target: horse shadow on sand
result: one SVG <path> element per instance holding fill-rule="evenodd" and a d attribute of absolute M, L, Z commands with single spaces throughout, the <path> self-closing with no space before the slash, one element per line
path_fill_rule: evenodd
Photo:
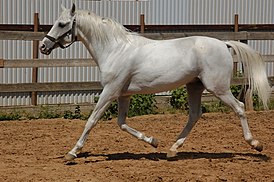
<path fill-rule="evenodd" d="M 103 154 L 92 154 L 89 152 L 84 152 L 79 154 L 78 153 L 78 158 L 84 158 L 88 159 L 84 162 L 87 163 L 91 163 L 105 161 L 109 161 L 130 160 L 140 160 L 142 159 L 156 161 L 162 160 L 175 161 L 193 159 L 206 159 L 210 160 L 215 159 L 221 159 L 242 160 L 250 160 L 260 162 L 267 162 L 271 160 L 271 157 L 268 156 L 264 154 L 244 153 L 220 152 L 222 153 L 199 152 L 178 152 L 176 157 L 171 158 L 167 158 L 165 153 L 135 153 L 125 152 L 121 153 Z M 78 164 L 76 163 L 71 163 L 74 164 Z"/>

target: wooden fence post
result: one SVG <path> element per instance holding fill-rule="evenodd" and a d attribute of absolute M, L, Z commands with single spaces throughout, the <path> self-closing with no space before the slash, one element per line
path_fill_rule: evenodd
<path fill-rule="evenodd" d="M 39 42 L 38 40 L 34 40 L 33 43 L 33 59 L 38 59 L 39 47 Z M 38 32 L 39 24 L 39 15 L 38 13 L 34 13 L 34 32 Z M 33 67 L 32 70 L 32 83 L 37 83 L 38 73 L 38 69 L 37 67 Z M 37 105 L 37 92 L 31 92 L 31 104 L 33 105 Z"/>
<path fill-rule="evenodd" d="M 241 90 L 239 96 L 238 96 L 240 101 L 244 102 L 245 104 L 245 106 L 246 110 L 251 111 L 249 110 L 254 110 L 253 105 L 253 101 L 252 96 L 250 97 L 246 95 L 249 95 L 251 91 L 249 85 L 245 85 Z M 238 14 L 235 14 L 234 19 L 234 32 L 238 32 L 239 30 L 239 18 Z M 238 63 L 234 63 L 234 66 L 233 70 L 234 68 L 233 74 L 236 75 L 237 75 L 238 67 Z M 243 43 L 247 44 L 247 40 L 239 40 Z"/>
<path fill-rule="evenodd" d="M 234 17 L 234 32 L 238 32 L 239 28 L 238 21 L 238 14 L 235 14 Z M 233 76 L 237 76 L 238 67 L 238 63 L 236 62 L 234 62 L 233 65 Z"/>
<path fill-rule="evenodd" d="M 145 25 L 144 14 L 141 14 L 140 17 L 140 33 L 144 33 L 145 29 Z"/>

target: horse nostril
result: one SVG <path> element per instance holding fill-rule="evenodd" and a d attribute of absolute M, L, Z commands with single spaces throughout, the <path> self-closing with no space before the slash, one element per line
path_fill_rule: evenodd
<path fill-rule="evenodd" d="M 46 45 L 44 44 L 43 43 L 40 47 L 40 49 L 45 49 Z"/>
<path fill-rule="evenodd" d="M 44 43 L 40 45 L 40 49 L 41 53 L 45 52 L 46 50 L 46 45 Z"/>

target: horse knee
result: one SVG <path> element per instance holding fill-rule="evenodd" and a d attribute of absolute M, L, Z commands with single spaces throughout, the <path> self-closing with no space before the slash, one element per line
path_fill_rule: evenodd
<path fill-rule="evenodd" d="M 91 116 L 86 123 L 85 127 L 88 131 L 92 129 L 97 123 L 96 119 L 95 121 Z"/>

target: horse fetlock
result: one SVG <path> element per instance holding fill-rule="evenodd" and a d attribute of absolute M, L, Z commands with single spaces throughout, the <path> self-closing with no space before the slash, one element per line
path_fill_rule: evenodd
<path fill-rule="evenodd" d="M 252 140 L 251 142 L 251 146 L 256 150 L 260 152 L 263 150 L 263 145 L 261 144 L 260 143 L 258 140 Z"/>
<path fill-rule="evenodd" d="M 68 162 L 73 161 L 76 157 L 77 159 L 77 155 L 75 154 L 73 154 L 69 152 L 69 153 L 64 156 L 65 163 L 66 162 Z"/>
<path fill-rule="evenodd" d="M 150 137 L 152 138 L 150 144 L 155 148 L 159 147 L 158 146 L 158 139 L 156 138 Z"/>

